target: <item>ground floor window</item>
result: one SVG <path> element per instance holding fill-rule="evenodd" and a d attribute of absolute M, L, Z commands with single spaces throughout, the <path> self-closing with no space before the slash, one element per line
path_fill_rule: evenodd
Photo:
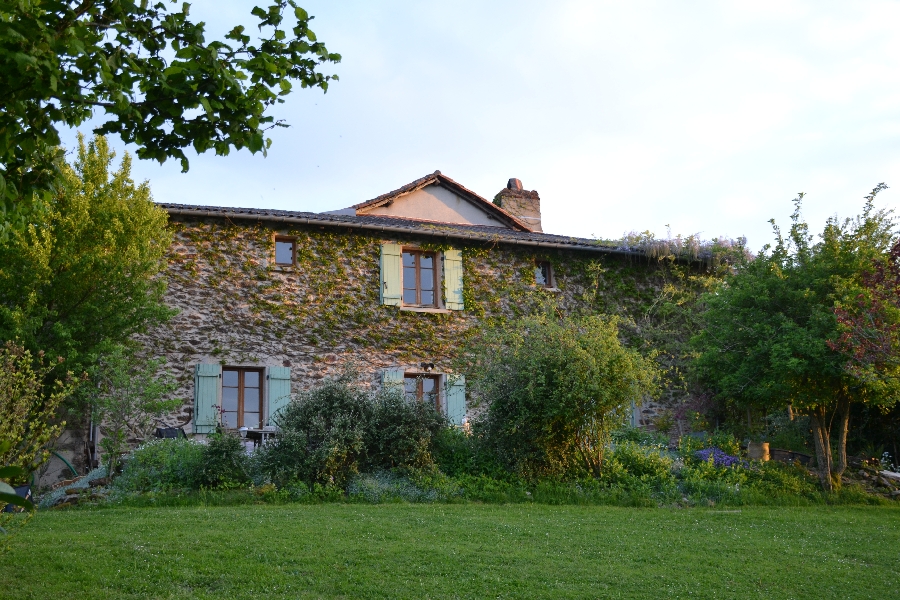
<path fill-rule="evenodd" d="M 432 404 L 437 410 L 441 411 L 439 388 L 439 375 L 408 374 L 404 376 L 404 390 L 406 398 L 411 401 L 417 401 L 426 402 Z"/>
<path fill-rule="evenodd" d="M 253 429 L 261 428 L 263 411 L 262 402 L 262 371 L 258 369 L 246 369 L 225 367 L 222 372 L 222 402 L 223 420 L 225 427 L 232 428 L 247 427 Z"/>

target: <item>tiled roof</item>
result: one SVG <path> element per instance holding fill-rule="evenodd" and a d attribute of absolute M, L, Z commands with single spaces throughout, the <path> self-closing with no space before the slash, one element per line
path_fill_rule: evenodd
<path fill-rule="evenodd" d="M 363 210 L 387 204 L 397 197 L 413 192 L 433 184 L 440 184 L 468 200 L 489 214 L 497 218 L 502 222 L 516 230 L 525 231 L 530 231 L 529 226 L 505 210 L 489 201 L 438 171 L 435 172 L 415 180 L 397 189 L 365 202 L 357 204 L 352 207 L 358 210 Z"/>
<path fill-rule="evenodd" d="M 598 240 L 516 230 L 493 226 L 453 224 L 375 215 L 359 216 L 249 208 L 237 208 L 157 203 L 172 216 L 205 217 L 304 224 L 426 236 L 518 245 L 544 247 L 617 254 L 644 255 L 639 249 L 617 247 Z"/>

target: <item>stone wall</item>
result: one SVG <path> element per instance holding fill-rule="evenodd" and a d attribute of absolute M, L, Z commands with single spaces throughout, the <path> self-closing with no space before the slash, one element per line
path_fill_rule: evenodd
<path fill-rule="evenodd" d="M 434 238 L 384 237 L 367 231 L 310 227 L 281 228 L 267 223 L 210 218 L 174 221 L 175 239 L 169 257 L 167 303 L 180 311 L 169 323 L 142 338 L 149 354 L 166 357 L 168 369 L 176 376 L 184 408 L 167 420 L 171 425 L 189 425 L 193 402 L 193 368 L 199 361 L 234 366 L 290 366 L 294 393 L 352 365 L 370 384 L 377 385 L 381 369 L 433 362 L 439 372 L 450 372 L 457 347 L 469 330 L 484 320 L 512 318 L 533 311 L 550 295 L 559 301 L 560 310 L 572 314 L 600 311 L 635 315 L 657 298 L 662 285 L 657 266 L 646 259 L 501 245 L 450 242 L 435 246 Z M 379 262 L 381 242 L 397 242 L 435 251 L 452 247 L 463 250 L 465 310 L 442 314 L 411 312 L 379 304 Z M 275 234 L 297 236 L 297 264 L 294 268 L 273 265 Z M 551 261 L 558 290 L 548 291 L 534 284 L 534 260 Z M 652 422 L 656 408 L 648 403 L 640 413 L 644 426 Z"/>

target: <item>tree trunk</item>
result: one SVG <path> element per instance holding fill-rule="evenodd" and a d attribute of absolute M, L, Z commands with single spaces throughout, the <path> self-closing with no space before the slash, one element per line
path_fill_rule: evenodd
<path fill-rule="evenodd" d="M 830 492 L 834 491 L 834 486 L 831 474 L 831 466 L 832 460 L 830 442 L 830 428 L 826 418 L 826 409 L 823 407 L 814 409 L 810 411 L 810 417 L 817 461 L 817 466 L 822 487 L 826 492 Z"/>
<path fill-rule="evenodd" d="M 849 428 L 850 404 L 849 399 L 842 395 L 838 403 L 837 415 L 838 419 L 838 452 L 837 463 L 833 469 L 832 472 L 837 482 L 840 482 L 840 477 L 845 471 L 848 465 L 847 454 L 847 440 Z"/>
<path fill-rule="evenodd" d="M 787 408 L 788 416 L 788 417 L 790 421 L 794 421 L 794 414 L 793 409 L 791 404 L 788 404 Z"/>

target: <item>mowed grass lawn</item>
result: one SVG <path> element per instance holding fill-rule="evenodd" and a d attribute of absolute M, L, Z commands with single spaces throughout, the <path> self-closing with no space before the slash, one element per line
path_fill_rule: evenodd
<path fill-rule="evenodd" d="M 237 507 L 137 508 L 41 512 L 17 537 L 12 549 L 0 558 L 0 597 L 21 599 L 188 598 L 810 598 L 900 598 L 900 509 L 839 507 L 720 509 L 654 509 L 529 505 L 261 505 Z"/>

